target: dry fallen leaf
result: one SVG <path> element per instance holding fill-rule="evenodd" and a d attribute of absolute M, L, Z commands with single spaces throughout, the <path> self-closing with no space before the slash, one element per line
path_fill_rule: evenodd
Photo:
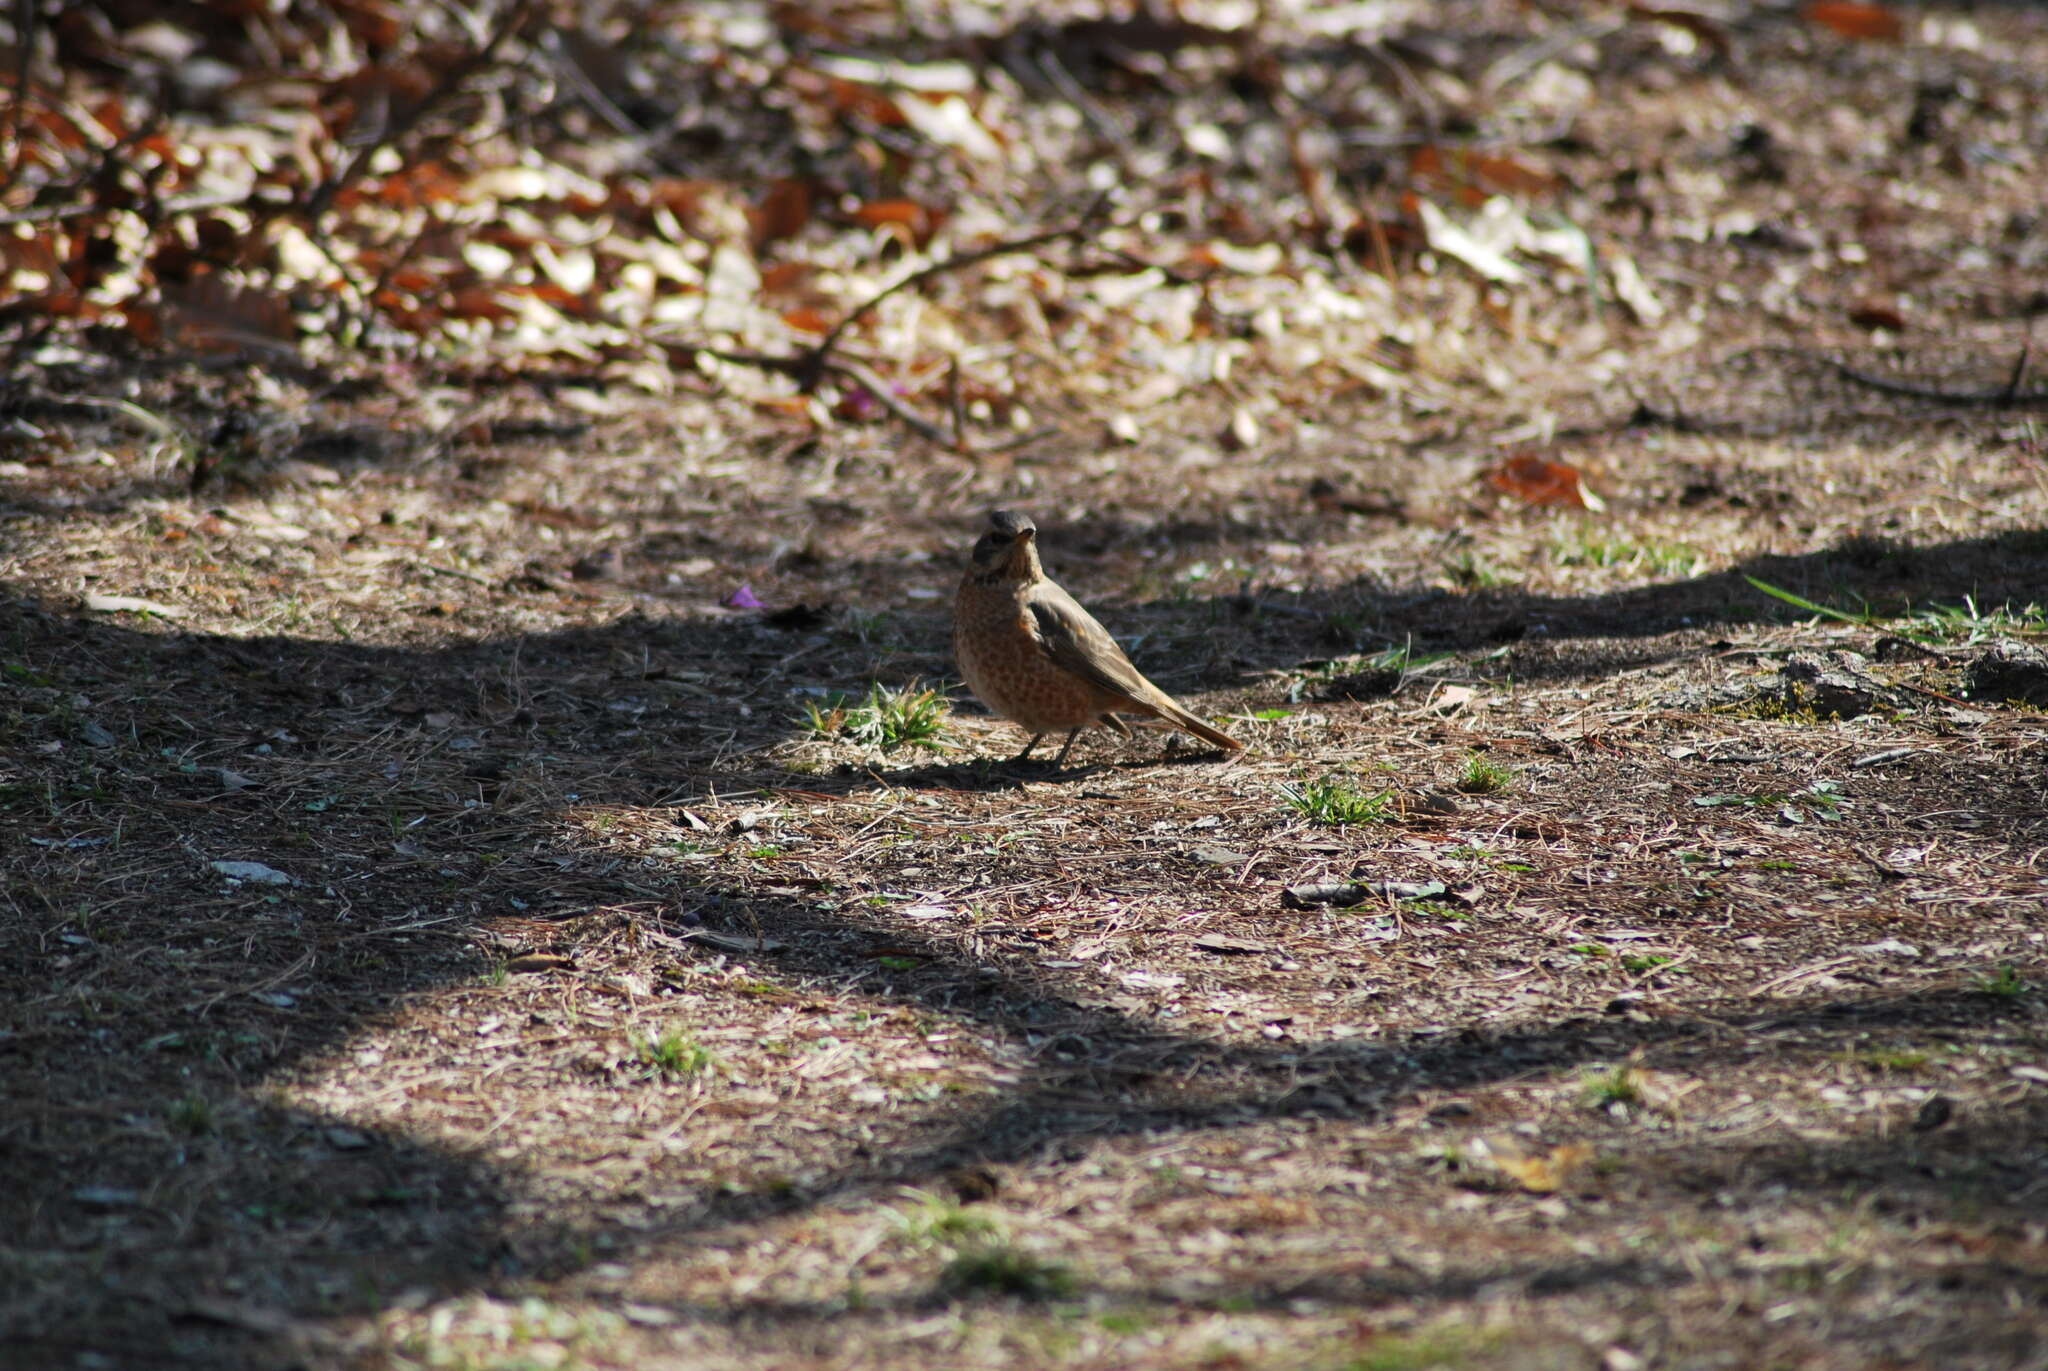
<path fill-rule="evenodd" d="M 1428 199 L 1419 199 L 1416 206 L 1430 249 L 1462 263 L 1486 279 L 1503 284 L 1518 284 L 1527 279 L 1527 273 L 1501 251 L 1454 221 Z"/>
<path fill-rule="evenodd" d="M 793 237 L 803 229 L 810 220 L 813 200 L 813 190 L 810 182 L 795 177 L 774 181 L 748 214 L 756 250 Z"/>
<path fill-rule="evenodd" d="M 1561 1145 L 1544 1152 L 1531 1152 L 1511 1137 L 1491 1137 L 1476 1139 L 1473 1150 L 1528 1193 L 1552 1194 L 1566 1186 L 1575 1172 L 1592 1160 L 1594 1153 L 1590 1146 L 1578 1143 Z"/>
<path fill-rule="evenodd" d="M 1865 40 L 1898 41 L 1904 36 L 1904 25 L 1899 17 L 1883 6 L 1849 0 L 1818 0 L 1805 6 L 1803 16 L 1809 23 L 1846 37 Z"/>
<path fill-rule="evenodd" d="M 141 598 L 114 595 L 88 594 L 83 601 L 88 610 L 100 612 L 132 612 L 152 614 L 168 618 L 184 618 L 190 611 Z"/>
<path fill-rule="evenodd" d="M 1436 694 L 1427 707 L 1430 712 L 1445 714 L 1454 713 L 1468 704 L 1475 698 L 1477 692 L 1473 687 L 1446 683 Z"/>
<path fill-rule="evenodd" d="M 1574 506 L 1597 512 L 1605 509 L 1604 500 L 1584 485 L 1580 472 L 1572 466 L 1524 453 L 1510 457 L 1488 469 L 1484 478 L 1494 487 L 1537 506 Z"/>

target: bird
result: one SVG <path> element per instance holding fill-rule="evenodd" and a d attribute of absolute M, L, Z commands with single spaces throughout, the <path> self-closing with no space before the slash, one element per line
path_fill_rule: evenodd
<path fill-rule="evenodd" d="M 1126 713 L 1157 717 L 1220 748 L 1237 752 L 1245 745 L 1193 715 L 1145 677 L 1101 624 L 1043 570 L 1036 543 L 1036 524 L 1027 516 L 1005 509 L 989 514 L 989 529 L 977 539 L 954 602 L 954 656 L 968 686 L 991 711 L 1020 725 L 1032 736 L 1010 764 L 1022 763 L 1048 732 L 1064 729 L 1068 735 L 1053 765 L 1062 767 L 1076 738 L 1088 726 L 1100 724 L 1129 736 L 1133 730 L 1116 715 Z"/>

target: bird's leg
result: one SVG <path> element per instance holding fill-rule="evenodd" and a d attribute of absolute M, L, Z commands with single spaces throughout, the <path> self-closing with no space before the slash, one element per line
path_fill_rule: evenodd
<path fill-rule="evenodd" d="M 1008 765 L 1016 765 L 1026 760 L 1032 751 L 1044 737 L 1044 733 L 1037 733 L 1032 735 L 1022 750 L 1014 757 L 1010 759 Z"/>
<path fill-rule="evenodd" d="M 1074 742 L 1086 724 L 1071 730 L 1054 763 L 1055 770 L 1062 767 Z"/>

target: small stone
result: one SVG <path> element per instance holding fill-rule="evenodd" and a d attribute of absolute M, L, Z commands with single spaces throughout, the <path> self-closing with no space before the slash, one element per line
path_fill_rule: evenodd
<path fill-rule="evenodd" d="M 247 861 L 214 861 L 208 864 L 215 872 L 231 880 L 271 885 L 291 885 L 296 883 L 291 876 L 259 862 Z"/>

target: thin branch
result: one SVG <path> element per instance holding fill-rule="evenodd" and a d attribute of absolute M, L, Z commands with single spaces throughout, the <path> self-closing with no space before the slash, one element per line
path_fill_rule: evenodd
<path fill-rule="evenodd" d="M 883 408 L 926 440 L 949 450 L 963 453 L 975 451 L 962 428 L 955 434 L 922 416 L 865 364 L 832 355 L 843 336 L 891 295 L 946 273 L 961 270 L 999 256 L 1031 251 L 1057 242 L 1080 238 L 1093 231 L 1112 194 L 1104 190 L 1074 224 L 960 253 L 911 272 L 856 305 L 818 344 L 794 356 L 727 350 L 704 344 L 682 343 L 678 345 L 720 360 L 793 377 L 801 394 L 811 394 L 827 374 L 838 374 L 867 390 Z"/>
<path fill-rule="evenodd" d="M 386 120 L 374 139 L 359 148 L 340 171 L 321 183 L 308 199 L 305 216 L 315 226 L 323 219 L 339 195 L 361 177 L 377 154 L 406 136 L 474 74 L 490 65 L 505 42 L 521 29 L 538 6 L 538 0 L 519 0 L 508 8 L 498 27 L 483 46 L 451 66 L 420 99 Z"/>
<path fill-rule="evenodd" d="M 928 441 L 949 450 L 964 452 L 969 449 L 963 434 L 957 439 L 940 426 L 924 418 L 897 396 L 889 385 L 864 365 L 850 360 L 836 360 L 826 363 L 828 367 L 866 389 L 885 409 Z"/>
<path fill-rule="evenodd" d="M 1901 382 L 1855 369 L 1831 357 L 1799 348 L 1770 345 L 1751 349 L 1752 353 L 1787 355 L 1822 364 L 1852 383 L 1884 394 L 1957 406 L 2003 406 L 2024 407 L 2048 403 L 2048 391 L 2021 391 L 2016 388 L 2024 377 L 2030 349 L 2024 346 L 2007 382 L 1994 390 L 1956 391 Z"/>
<path fill-rule="evenodd" d="M 958 439 L 919 414 L 895 394 L 892 388 L 867 366 L 851 360 L 831 359 L 822 362 L 823 371 L 839 374 L 868 391 L 883 408 L 929 441 L 950 450 L 969 451 L 963 435 Z M 796 357 L 727 350 L 705 345 L 689 344 L 691 350 L 727 362 L 799 378 L 816 364 L 808 354 Z"/>
<path fill-rule="evenodd" d="M 1091 232 L 1111 199 L 1111 192 L 1105 189 L 1074 224 L 1021 238 L 1002 241 L 931 263 L 896 280 L 855 307 L 822 340 L 800 358 L 803 368 L 795 374 L 804 393 L 813 390 L 828 368 L 832 353 L 844 335 L 888 298 L 901 291 L 948 273 L 961 270 L 1000 256 L 1030 251 L 1059 242 L 1080 238 Z"/>
<path fill-rule="evenodd" d="M 51 222 L 103 212 L 106 205 L 96 200 L 85 200 L 53 205 L 41 206 L 0 214 L 0 227 Z M 165 219 L 224 208 L 248 205 L 250 198 L 246 191 L 228 195 L 195 196 L 161 202 L 157 207 Z"/>
<path fill-rule="evenodd" d="M 13 77 L 14 100 L 8 116 L 7 140 L 14 160 L 7 170 L 9 182 L 19 171 L 23 162 L 22 134 L 29 91 L 30 72 L 40 17 L 38 0 L 16 0 L 13 17 L 14 36 L 16 47 Z"/>
<path fill-rule="evenodd" d="M 2031 337 L 2021 347 L 2005 387 L 2005 393 L 2008 400 L 2020 393 L 2019 389 L 2027 370 L 2031 355 Z"/>

